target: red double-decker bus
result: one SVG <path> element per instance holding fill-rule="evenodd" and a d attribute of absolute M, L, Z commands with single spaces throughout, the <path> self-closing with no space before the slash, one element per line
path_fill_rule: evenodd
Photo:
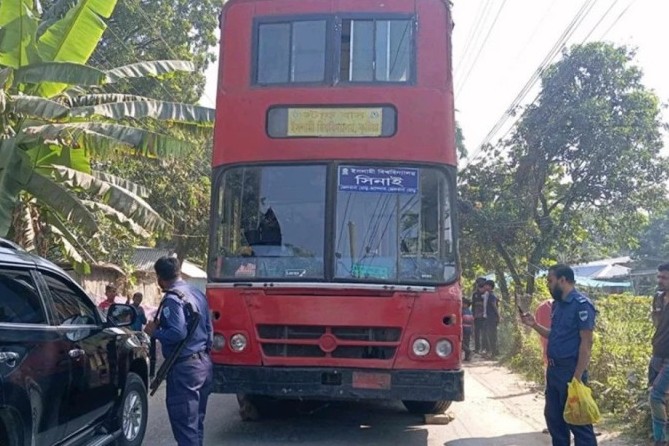
<path fill-rule="evenodd" d="M 269 399 L 400 399 L 411 412 L 438 412 L 463 398 L 463 372 L 461 368 L 461 309 L 455 212 L 456 160 L 450 35 L 452 27 L 448 0 L 231 0 L 224 6 L 213 162 L 212 222 L 207 294 L 214 317 L 215 392 L 238 394 L 261 410 Z"/>

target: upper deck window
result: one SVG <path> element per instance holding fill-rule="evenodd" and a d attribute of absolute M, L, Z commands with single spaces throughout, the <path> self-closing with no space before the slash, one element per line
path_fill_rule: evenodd
<path fill-rule="evenodd" d="M 283 22 L 261 23 L 258 27 L 258 44 L 256 65 L 257 69 L 256 80 L 258 84 L 315 83 L 325 81 L 326 39 L 327 20 L 304 20 Z"/>
<path fill-rule="evenodd" d="M 342 21 L 340 77 L 341 81 L 356 82 L 408 82 L 411 77 L 413 38 L 413 30 L 412 21 L 408 19 L 396 20 L 368 20 L 346 19 Z"/>

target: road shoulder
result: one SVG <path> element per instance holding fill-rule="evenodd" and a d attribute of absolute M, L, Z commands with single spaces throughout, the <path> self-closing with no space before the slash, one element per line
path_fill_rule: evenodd
<path fill-rule="evenodd" d="M 546 428 L 543 412 L 545 402 L 543 390 L 543 384 L 535 383 L 526 380 L 521 376 L 513 372 L 498 362 L 480 359 L 464 364 L 467 378 L 476 380 L 479 384 L 485 387 L 494 396 L 488 397 L 502 403 L 509 412 L 519 418 L 523 419 L 531 426 L 540 432 Z M 608 431 L 603 430 L 599 425 L 594 428 L 599 434 L 597 443 L 601 446 L 636 446 L 643 443 L 635 443 L 624 436 L 620 432 Z"/>

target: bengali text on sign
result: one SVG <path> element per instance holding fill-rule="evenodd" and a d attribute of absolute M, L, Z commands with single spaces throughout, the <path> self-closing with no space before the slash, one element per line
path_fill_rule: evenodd
<path fill-rule="evenodd" d="M 295 137 L 378 137 L 382 135 L 382 108 L 290 108 L 288 112 L 288 136 Z"/>

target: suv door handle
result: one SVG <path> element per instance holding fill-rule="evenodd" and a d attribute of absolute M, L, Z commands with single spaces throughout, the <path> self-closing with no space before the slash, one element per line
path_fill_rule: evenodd
<path fill-rule="evenodd" d="M 85 355 L 85 351 L 83 349 L 79 349 L 77 348 L 69 351 L 68 353 L 71 358 L 75 358 L 75 359 Z"/>

